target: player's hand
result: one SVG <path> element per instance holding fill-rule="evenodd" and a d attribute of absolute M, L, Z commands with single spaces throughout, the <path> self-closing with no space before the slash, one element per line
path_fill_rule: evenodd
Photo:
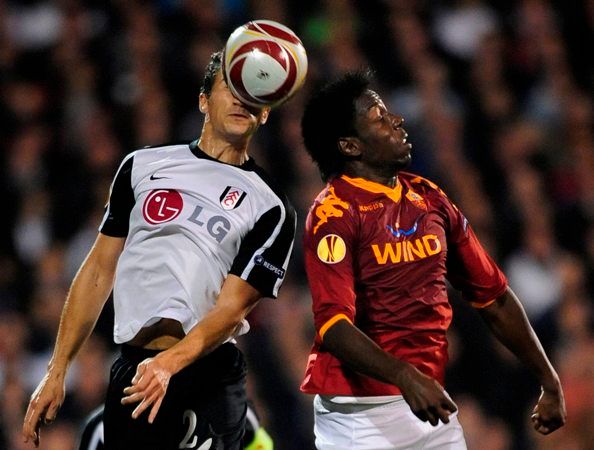
<path fill-rule="evenodd" d="M 440 420 L 445 424 L 449 423 L 449 418 L 450 414 L 457 411 L 457 407 L 442 386 L 434 379 L 425 375 L 411 365 L 407 365 L 400 375 L 398 385 L 406 402 L 407 402 L 414 414 L 423 421 L 428 421 L 431 425 L 436 426 Z"/>
<path fill-rule="evenodd" d="M 140 402 L 132 413 L 132 418 L 136 419 L 147 409 L 151 406 L 148 422 L 152 424 L 157 414 L 166 393 L 172 372 L 161 363 L 161 359 L 158 357 L 146 359 L 139 364 L 135 375 L 132 380 L 132 385 L 125 388 L 123 392 L 125 395 L 120 402 L 125 405 Z"/>
<path fill-rule="evenodd" d="M 33 393 L 30 400 L 25 416 L 23 424 L 22 433 L 25 443 L 32 441 L 37 448 L 40 442 L 40 429 L 41 425 L 49 424 L 55 420 L 57 413 L 65 398 L 65 394 L 64 377 L 47 373 L 46 374 Z"/>
<path fill-rule="evenodd" d="M 542 389 L 541 394 L 537 403 L 533 410 L 531 418 L 534 427 L 537 432 L 545 435 L 551 433 L 565 424 L 567 415 L 566 411 L 564 398 L 562 390 L 560 388 L 556 391 L 549 391 Z"/>

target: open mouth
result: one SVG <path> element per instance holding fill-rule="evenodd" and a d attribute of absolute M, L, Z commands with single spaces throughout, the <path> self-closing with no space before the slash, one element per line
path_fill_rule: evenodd
<path fill-rule="evenodd" d="M 403 129 L 402 128 L 403 136 L 401 141 L 401 145 L 403 146 L 407 146 L 409 149 L 413 146 L 409 143 L 408 142 L 408 133 Z"/>

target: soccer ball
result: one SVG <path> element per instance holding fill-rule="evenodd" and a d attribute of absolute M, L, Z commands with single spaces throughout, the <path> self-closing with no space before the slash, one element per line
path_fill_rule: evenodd
<path fill-rule="evenodd" d="M 253 107 L 271 107 L 279 105 L 287 100 L 302 86 L 307 72 L 308 62 L 306 52 L 300 39 L 291 29 L 279 23 L 268 20 L 255 20 L 247 23 L 235 29 L 228 39 L 224 48 L 223 67 L 223 73 L 228 86 L 233 94 L 242 102 Z"/>

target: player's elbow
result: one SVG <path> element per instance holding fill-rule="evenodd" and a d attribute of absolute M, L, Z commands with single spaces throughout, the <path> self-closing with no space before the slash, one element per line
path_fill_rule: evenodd
<path fill-rule="evenodd" d="M 243 307 L 232 306 L 223 308 L 222 314 L 224 315 L 227 326 L 226 328 L 230 331 L 231 335 L 245 334 L 241 332 L 246 325 L 245 319 L 251 310 L 252 310 L 255 304 L 249 306 Z"/>

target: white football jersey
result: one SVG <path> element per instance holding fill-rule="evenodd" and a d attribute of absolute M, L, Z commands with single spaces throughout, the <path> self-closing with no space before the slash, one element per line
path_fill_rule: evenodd
<path fill-rule="evenodd" d="M 121 344 L 132 339 L 142 327 L 147 326 L 163 317 L 178 320 L 186 333 L 212 309 L 225 279 L 229 273 L 239 276 L 267 297 L 276 297 L 286 271 L 294 240 L 296 221 L 294 210 L 287 200 L 251 158 L 241 166 L 226 164 L 208 156 L 193 142 L 138 150 L 128 155 L 121 164 L 111 187 L 109 202 L 99 230 L 106 235 L 127 238 L 117 265 L 113 299 L 115 312 L 114 341 Z"/>

